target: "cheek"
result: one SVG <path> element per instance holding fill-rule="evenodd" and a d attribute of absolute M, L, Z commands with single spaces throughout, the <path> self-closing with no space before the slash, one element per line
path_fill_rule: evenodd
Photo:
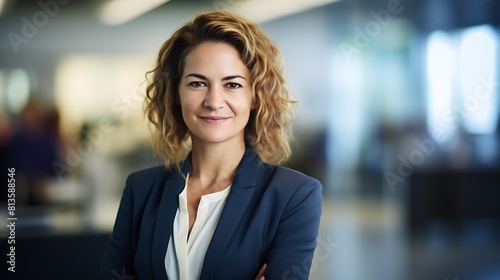
<path fill-rule="evenodd" d="M 246 101 L 244 102 L 239 102 L 233 107 L 235 111 L 235 113 L 245 117 L 248 117 L 252 108 L 250 107 L 252 106 L 251 101 Z"/>
<path fill-rule="evenodd" d="M 245 95 L 239 96 L 235 99 L 231 101 L 234 106 L 234 110 L 241 114 L 249 114 L 249 113 L 253 108 L 254 104 L 253 100 L 252 95 L 249 91 Z"/>
<path fill-rule="evenodd" d="M 187 94 L 180 97 L 180 104 L 183 113 L 192 112 L 198 108 L 200 104 L 200 101 L 195 98 L 191 95 Z"/>

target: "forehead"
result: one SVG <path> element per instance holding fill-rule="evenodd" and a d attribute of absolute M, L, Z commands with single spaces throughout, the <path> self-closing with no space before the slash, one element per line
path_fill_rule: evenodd
<path fill-rule="evenodd" d="M 197 70 L 198 71 L 205 71 L 212 72 L 217 70 L 222 72 L 227 71 L 236 71 L 241 75 L 248 75 L 248 70 L 244 64 L 239 53 L 236 48 L 229 44 L 218 42 L 203 42 L 192 49 L 186 56 L 184 60 L 184 72 Z"/>

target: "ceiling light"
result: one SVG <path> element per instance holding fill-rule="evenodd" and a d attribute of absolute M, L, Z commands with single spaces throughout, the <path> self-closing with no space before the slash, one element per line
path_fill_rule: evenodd
<path fill-rule="evenodd" d="M 0 15 L 1 15 L 5 7 L 6 1 L 4 0 L 0 0 Z"/>
<path fill-rule="evenodd" d="M 135 0 L 111 0 L 106 2 L 100 7 L 99 12 L 99 17 L 103 23 L 110 25 L 117 25 L 125 23 L 138 17 L 152 10 L 169 1 L 170 0 L 143 0 L 139 1 Z"/>
<path fill-rule="evenodd" d="M 285 0 L 275 0 L 271 1 L 265 0 L 250 0 L 246 1 L 224 0 L 218 0 L 220 8 L 229 10 L 241 15 L 243 15 L 250 20 L 261 23 L 281 17 L 301 12 L 328 4 L 339 1 L 341 0 L 297 0 L 293 1 Z"/>

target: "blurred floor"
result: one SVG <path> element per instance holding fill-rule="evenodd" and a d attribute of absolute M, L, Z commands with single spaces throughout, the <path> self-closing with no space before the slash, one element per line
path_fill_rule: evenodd
<path fill-rule="evenodd" d="M 405 209 L 398 201 L 384 200 L 373 200 L 348 199 L 344 200 L 325 200 L 319 243 L 310 279 L 354 279 L 382 279 L 386 280 L 417 279 L 470 279 L 479 280 L 500 279 L 500 244 L 497 239 L 492 245 L 490 242 L 472 241 L 463 234 L 458 237 L 444 230 L 440 230 L 439 226 L 414 239 L 409 238 L 405 226 Z M 325 258 L 325 243 L 335 248 Z M 480 232 L 482 228 L 475 228 Z"/>

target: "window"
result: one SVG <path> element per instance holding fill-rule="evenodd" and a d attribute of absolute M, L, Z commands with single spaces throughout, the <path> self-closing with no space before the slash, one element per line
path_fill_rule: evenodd
<path fill-rule="evenodd" d="M 497 63 L 496 50 L 497 49 L 495 31 L 489 26 L 484 25 L 465 29 L 462 33 L 460 45 L 459 64 L 461 88 L 461 97 L 459 105 L 462 109 L 462 116 L 465 130 L 474 134 L 490 134 L 495 132 L 497 121 L 498 112 L 497 99 L 498 89 L 497 74 L 495 64 Z"/>
<path fill-rule="evenodd" d="M 436 31 L 430 34 L 427 43 L 427 60 L 426 64 L 427 92 L 427 124 L 432 137 L 438 142 L 444 142 L 449 139 L 461 128 L 472 134 L 491 134 L 495 132 L 498 119 L 498 88 L 496 64 L 497 41 L 494 29 L 487 25 L 466 28 L 459 31 L 448 33 L 441 31 Z"/>

